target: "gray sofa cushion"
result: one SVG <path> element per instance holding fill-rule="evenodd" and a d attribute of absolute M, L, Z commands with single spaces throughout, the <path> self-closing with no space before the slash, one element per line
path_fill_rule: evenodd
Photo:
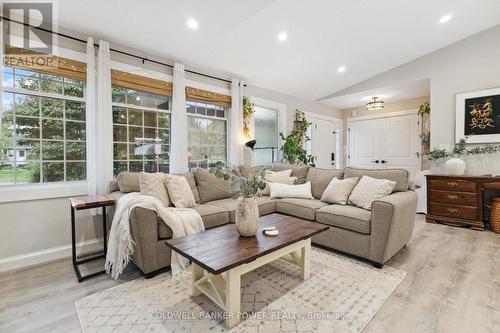
<path fill-rule="evenodd" d="M 221 207 L 215 205 L 209 204 L 201 204 L 192 208 L 195 210 L 201 215 L 204 225 L 206 229 L 225 224 L 229 223 L 229 214 L 227 210 Z"/>
<path fill-rule="evenodd" d="M 393 192 L 407 191 L 409 184 L 409 172 L 405 169 L 368 169 L 356 168 L 346 167 L 344 177 L 346 178 L 355 177 L 359 177 L 359 180 L 364 175 L 374 178 L 391 180 L 396 182 Z"/>
<path fill-rule="evenodd" d="M 140 174 L 136 172 L 123 171 L 118 174 L 117 179 L 118 185 L 121 192 L 125 193 L 136 192 L 140 192 L 140 177 L 139 179 Z"/>
<path fill-rule="evenodd" d="M 281 199 L 276 199 L 276 212 L 301 218 L 308 220 L 315 220 L 316 216 L 316 210 L 320 208 L 328 205 L 328 204 L 316 199 L 310 199 L 289 198 L 285 198 Z"/>
<path fill-rule="evenodd" d="M 228 199 L 224 199 L 212 201 L 207 204 L 218 206 L 222 208 L 229 212 L 229 222 L 235 223 L 236 210 L 238 205 L 238 200 L 230 198 Z M 257 197 L 257 203 L 259 207 L 259 216 L 270 214 L 275 212 L 275 200 L 271 199 L 267 196 L 262 197 Z"/>
<path fill-rule="evenodd" d="M 214 175 L 210 174 L 208 170 L 200 168 L 195 169 L 195 177 L 200 197 L 200 203 L 205 203 L 216 200 L 228 198 L 231 198 L 231 182 L 222 180 L 218 178 Z"/>
<path fill-rule="evenodd" d="M 310 166 L 300 165 L 295 165 L 279 163 L 280 164 L 275 164 L 273 165 L 271 170 L 274 171 L 280 171 L 285 170 L 292 169 L 291 177 L 298 177 L 294 184 L 302 184 L 306 182 L 306 177 L 308 173 L 309 167 Z"/>
<path fill-rule="evenodd" d="M 366 234 L 370 234 L 370 228 L 371 212 L 351 205 L 331 205 L 320 208 L 316 212 L 316 221 L 321 223 L 354 231 Z"/>
<path fill-rule="evenodd" d="M 312 194 L 315 199 L 321 199 L 324 192 L 331 180 L 335 177 L 339 179 L 343 179 L 343 170 L 339 169 L 322 169 L 310 167 L 308 173 L 307 172 L 306 182 L 311 182 L 311 186 Z"/>

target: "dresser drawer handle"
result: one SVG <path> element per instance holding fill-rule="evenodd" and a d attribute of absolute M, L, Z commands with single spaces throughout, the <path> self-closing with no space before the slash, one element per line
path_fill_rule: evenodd
<path fill-rule="evenodd" d="M 447 208 L 447 210 L 451 213 L 457 213 L 458 211 L 458 209 L 454 208 Z"/>
<path fill-rule="evenodd" d="M 454 187 L 458 185 L 458 183 L 456 182 L 447 182 L 448 185 Z"/>
<path fill-rule="evenodd" d="M 456 199 L 459 197 L 457 195 L 449 194 L 448 193 L 447 197 L 452 200 Z"/>

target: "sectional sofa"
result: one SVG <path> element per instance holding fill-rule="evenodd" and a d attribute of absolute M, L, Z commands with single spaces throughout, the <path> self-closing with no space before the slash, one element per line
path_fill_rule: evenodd
<path fill-rule="evenodd" d="M 403 247 L 407 244 L 411 237 L 414 225 L 417 202 L 417 194 L 409 188 L 409 175 L 405 169 L 386 169 L 382 170 L 346 168 L 342 170 L 331 170 L 302 166 L 295 166 L 284 164 L 278 164 L 271 167 L 274 172 L 292 168 L 292 177 L 297 177 L 296 184 L 311 182 L 313 199 L 297 199 L 293 198 L 271 199 L 267 196 L 257 197 L 260 216 L 275 213 L 289 215 L 327 225 L 329 230 L 313 237 L 312 243 L 369 260 L 379 268 Z M 172 237 L 172 232 L 154 211 L 139 207 L 132 209 L 130 217 L 131 234 L 136 246 L 132 260 L 147 277 L 154 276 L 157 271 L 170 265 L 171 252 L 163 242 Z M 207 229 L 235 222 L 236 200 L 231 199 L 229 183 L 217 178 L 204 169 L 197 169 L 192 173 L 184 174 L 194 194 L 197 204 L 194 208 L 200 214 Z M 373 202 L 370 211 L 350 205 L 332 205 L 319 200 L 332 178 L 360 177 L 364 175 L 396 181 L 396 185 L 392 194 Z M 139 173 L 123 172 L 110 184 L 111 190 L 110 195 L 117 199 L 129 192 L 139 191 Z M 241 174 L 246 175 L 254 171 L 256 167 L 239 166 Z"/>

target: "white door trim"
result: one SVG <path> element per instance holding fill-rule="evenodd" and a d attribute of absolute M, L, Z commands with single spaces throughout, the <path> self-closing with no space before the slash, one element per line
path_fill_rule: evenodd
<path fill-rule="evenodd" d="M 309 117 L 317 119 L 325 120 L 335 122 L 339 122 L 343 123 L 343 119 L 339 118 L 337 118 L 320 114 L 309 112 L 304 112 L 304 116 L 305 114 L 306 118 Z"/>
<path fill-rule="evenodd" d="M 347 118 L 347 123 L 358 121 L 374 119 L 393 117 L 401 116 L 406 115 L 410 115 L 417 114 L 418 110 L 419 109 L 410 109 L 406 110 L 393 112 L 383 113 L 373 115 L 369 115 L 357 117 L 351 117 Z"/>

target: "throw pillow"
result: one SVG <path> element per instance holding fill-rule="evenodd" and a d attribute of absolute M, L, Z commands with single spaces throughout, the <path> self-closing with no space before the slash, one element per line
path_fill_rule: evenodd
<path fill-rule="evenodd" d="M 384 179 L 378 179 L 366 176 L 363 176 L 357 184 L 349 197 L 349 203 L 359 207 L 367 210 L 371 210 L 371 206 L 372 202 L 385 196 L 391 194 L 397 182 Z"/>
<path fill-rule="evenodd" d="M 277 183 L 293 185 L 297 179 L 297 177 L 285 177 L 272 175 L 270 176 L 266 176 L 265 179 L 266 187 L 262 190 L 260 192 L 261 196 L 262 195 L 270 196 L 270 190 L 269 183 Z"/>
<path fill-rule="evenodd" d="M 187 180 L 184 176 L 166 175 L 165 180 L 165 184 L 167 188 L 169 196 L 173 204 L 177 208 L 190 208 L 196 206 L 195 198 Z"/>
<path fill-rule="evenodd" d="M 167 207 L 171 205 L 170 199 L 167 190 L 165 183 L 165 174 L 160 172 L 156 173 L 150 173 L 140 172 L 140 190 L 142 194 L 152 196 L 160 200 L 165 207 Z"/>
<path fill-rule="evenodd" d="M 123 171 L 118 174 L 117 179 L 118 184 L 119 188 L 122 193 L 139 192 L 140 192 L 140 184 L 139 173 L 124 171 Z"/>
<path fill-rule="evenodd" d="M 346 205 L 350 194 L 358 182 L 358 178 L 356 177 L 340 180 L 335 176 L 330 182 L 324 192 L 320 200 L 331 204 L 335 204 Z"/>
<path fill-rule="evenodd" d="M 308 183 L 297 185 L 292 185 L 276 183 L 269 183 L 270 191 L 270 199 L 279 198 L 294 198 L 313 199 L 311 192 L 311 182 L 306 182 Z"/>
<path fill-rule="evenodd" d="M 265 170 L 265 178 L 270 177 L 268 176 L 275 177 L 290 177 L 292 172 L 292 169 L 286 169 L 288 170 L 277 171 Z"/>

